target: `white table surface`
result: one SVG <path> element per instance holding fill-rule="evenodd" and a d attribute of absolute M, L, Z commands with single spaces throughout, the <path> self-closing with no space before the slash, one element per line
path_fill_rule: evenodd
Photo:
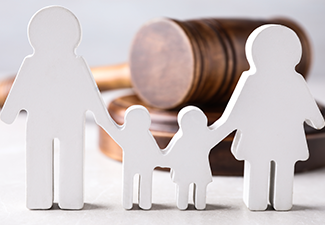
<path fill-rule="evenodd" d="M 121 203 L 122 185 L 122 167 L 121 163 L 110 159 L 100 152 L 98 145 L 98 127 L 92 118 L 91 113 L 87 114 L 85 157 L 85 174 L 84 187 L 85 205 L 83 210 L 60 210 L 56 202 L 51 210 L 28 210 L 25 206 L 25 145 L 26 113 L 21 113 L 13 124 L 9 125 L 0 122 L 0 211 L 0 224 L 70 224 L 172 224 L 287 224 L 325 224 L 325 168 L 296 175 L 294 180 L 293 209 L 287 212 L 278 212 L 270 208 L 266 211 L 260 212 L 252 212 L 247 209 L 242 200 L 243 177 L 213 176 L 213 182 L 208 186 L 207 197 L 207 210 L 199 211 L 195 210 L 190 197 L 191 203 L 186 211 L 178 210 L 175 203 L 175 187 L 171 180 L 168 172 L 154 171 L 153 178 L 153 208 L 147 211 L 139 209 L 136 203 L 133 210 L 124 210 Z M 54 149 L 55 177 L 55 203 L 57 200 L 58 160 L 59 149 Z M 134 201 L 136 202 L 136 187 L 135 189 Z"/>

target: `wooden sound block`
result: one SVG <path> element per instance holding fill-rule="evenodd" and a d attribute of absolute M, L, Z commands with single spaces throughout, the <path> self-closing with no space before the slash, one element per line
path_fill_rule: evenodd
<path fill-rule="evenodd" d="M 160 148 L 165 148 L 178 129 L 177 116 L 179 109 L 171 110 L 162 110 L 150 107 L 146 105 L 135 95 L 118 98 L 111 102 L 108 107 L 108 110 L 113 119 L 119 124 L 123 124 L 125 111 L 129 106 L 137 104 L 140 105 L 144 105 L 149 110 L 152 121 L 150 129 Z M 238 176 L 243 174 L 243 161 L 237 161 L 231 153 L 230 149 L 234 134 L 232 133 L 212 149 L 209 156 L 210 164 L 213 175 L 219 175 Z M 319 130 L 315 130 L 309 126 L 305 126 L 306 135 L 309 148 L 310 156 L 308 160 L 303 162 L 298 162 L 296 165 L 296 172 L 301 172 L 315 169 L 325 167 L 325 153 L 324 149 L 325 143 L 325 129 Z M 122 161 L 122 150 L 104 130 L 100 129 L 99 142 L 99 147 L 104 154 L 115 160 Z M 206 107 L 202 109 L 207 116 L 209 125 L 218 119 L 224 111 L 225 106 L 219 106 L 221 107 L 208 108 Z M 321 107 L 322 114 L 325 115 L 325 109 Z"/>

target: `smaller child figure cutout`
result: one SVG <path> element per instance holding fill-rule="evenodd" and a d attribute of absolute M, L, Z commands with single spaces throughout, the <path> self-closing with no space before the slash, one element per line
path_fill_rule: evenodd
<path fill-rule="evenodd" d="M 96 122 L 100 125 L 113 130 L 116 126 L 109 116 L 92 75 L 84 59 L 76 55 L 75 51 L 81 41 L 81 27 L 75 15 L 65 8 L 58 6 L 51 6 L 39 10 L 31 19 L 28 29 L 28 35 L 30 43 L 34 50 L 33 54 L 25 58 L 19 71 L 2 110 L 1 119 L 7 123 L 12 123 L 22 108 L 28 112 L 26 153 L 27 208 L 32 209 L 46 209 L 51 208 L 53 201 L 53 138 L 58 138 L 60 142 L 59 173 L 59 207 L 63 209 L 81 209 L 83 205 L 83 169 L 85 113 L 88 109 L 93 112 Z"/>
<path fill-rule="evenodd" d="M 250 210 L 266 210 L 268 202 L 268 188 L 270 202 L 275 210 L 290 210 L 292 205 L 294 167 L 296 161 L 308 159 L 309 155 L 303 126 L 304 122 L 316 129 L 321 129 L 324 125 L 324 120 L 316 103 L 311 94 L 303 77 L 294 70 L 300 60 L 302 52 L 300 41 L 296 34 L 289 28 L 278 25 L 265 25 L 256 29 L 249 37 L 246 44 L 246 55 L 251 68 L 243 73 L 228 104 L 224 113 L 219 120 L 219 132 L 226 134 L 233 130 L 237 130 L 231 151 L 237 160 L 245 160 L 244 177 L 244 202 Z"/>
<path fill-rule="evenodd" d="M 199 108 L 192 106 L 187 106 L 180 111 L 178 115 L 178 123 L 180 128 L 171 141 L 166 150 L 166 161 L 171 169 L 171 174 L 173 182 L 175 182 L 177 186 L 177 207 L 182 210 L 184 210 L 188 207 L 189 185 L 194 183 L 194 190 L 193 197 L 195 208 L 201 210 L 206 208 L 206 192 L 207 186 L 212 180 L 212 176 L 208 157 L 211 149 L 215 145 L 223 139 L 223 137 L 218 139 L 217 136 L 218 129 L 212 129 L 207 126 L 207 118 L 203 112 Z"/>

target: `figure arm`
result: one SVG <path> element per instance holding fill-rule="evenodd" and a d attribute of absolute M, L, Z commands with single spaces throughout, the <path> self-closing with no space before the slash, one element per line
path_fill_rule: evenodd
<path fill-rule="evenodd" d="M 164 156 L 165 164 L 164 162 L 164 167 L 168 168 L 168 167 L 172 169 L 170 170 L 171 176 L 173 176 L 173 172 L 174 172 L 172 167 L 174 166 L 176 160 L 177 163 L 177 159 L 174 159 L 178 156 L 179 148 L 179 143 L 183 135 L 183 134 L 180 128 L 172 138 L 165 149 L 162 150 L 162 152 Z"/>
<path fill-rule="evenodd" d="M 225 138 L 231 133 L 238 128 L 230 121 L 231 119 L 231 117 L 227 117 L 223 116 L 220 118 L 209 127 L 210 131 L 211 131 L 211 135 L 216 143 L 217 144 Z"/>
<path fill-rule="evenodd" d="M 231 146 L 231 152 L 237 159 L 237 154 L 238 144 L 241 137 L 241 133 L 239 129 L 238 131 L 236 126 L 237 125 L 232 123 L 226 119 L 222 117 L 214 123 L 209 128 L 211 131 L 211 140 L 215 141 L 214 142 L 213 144 L 217 145 L 219 143 L 224 139 L 231 133 L 235 130 L 237 130 Z"/>
<path fill-rule="evenodd" d="M 95 120 L 97 124 L 103 128 L 113 139 L 118 136 L 122 128 L 118 125 L 116 123 L 111 117 L 108 112 L 106 108 L 103 100 L 96 83 L 90 70 L 84 59 L 80 56 L 80 60 L 82 60 L 83 67 L 83 71 L 86 76 L 86 79 L 82 80 L 84 81 L 82 85 L 85 89 L 87 91 L 83 92 L 87 95 L 82 98 L 86 100 L 85 104 L 87 105 L 87 109 L 91 111 L 94 115 Z"/>
<path fill-rule="evenodd" d="M 323 117 L 315 101 L 314 102 L 313 106 L 314 110 L 314 111 L 306 121 L 307 124 L 312 127 L 319 130 L 320 129 L 321 129 L 325 126 L 325 122 Z"/>
<path fill-rule="evenodd" d="M 162 153 L 167 156 L 169 155 L 172 150 L 176 148 L 175 146 L 176 146 L 179 140 L 179 138 L 180 140 L 182 136 L 182 132 L 180 128 L 174 135 L 168 144 L 165 149 L 162 149 Z"/>
<path fill-rule="evenodd" d="M 30 57 L 26 57 L 23 62 L 18 72 L 14 82 L 7 97 L 3 107 L 1 111 L 1 113 L 0 117 L 2 121 L 8 124 L 11 124 L 15 119 L 19 113 L 22 109 L 26 109 L 27 102 L 29 101 L 28 92 L 27 88 L 28 89 L 31 84 L 30 83 L 30 79 L 25 79 L 25 77 L 29 72 L 29 65 L 28 58 Z"/>
<path fill-rule="evenodd" d="M 316 102 L 311 93 L 303 77 L 300 74 L 300 76 L 303 81 L 304 95 L 300 97 L 304 99 L 305 99 L 304 104 L 303 106 L 302 104 L 302 111 L 305 112 L 305 122 L 310 126 L 316 129 L 320 129 L 324 127 L 325 123 L 324 119 L 321 113 L 319 108 L 316 103 Z"/>
<path fill-rule="evenodd" d="M 231 97 L 228 103 L 222 116 L 209 127 L 214 137 L 214 141 L 218 143 L 239 127 L 241 120 L 238 118 L 245 116 L 245 111 L 242 106 L 245 102 L 248 97 L 249 100 L 249 96 L 246 93 L 249 76 L 252 74 L 247 72 L 249 71 L 245 71 L 241 76 Z"/>
<path fill-rule="evenodd" d="M 246 117 L 251 117 L 250 112 L 246 110 L 249 106 L 248 104 L 251 98 L 250 95 L 251 94 L 250 89 L 251 89 L 250 84 L 251 86 L 250 76 L 255 74 L 251 71 L 246 71 L 242 73 L 242 74 L 228 103 L 224 112 L 220 118 L 214 123 L 209 127 L 216 143 L 217 144 L 235 130 L 237 130 L 236 134 L 231 147 L 231 151 L 233 155 L 237 158 L 238 143 L 240 143 L 241 135 L 242 137 L 240 130 L 242 126 L 245 126 Z"/>

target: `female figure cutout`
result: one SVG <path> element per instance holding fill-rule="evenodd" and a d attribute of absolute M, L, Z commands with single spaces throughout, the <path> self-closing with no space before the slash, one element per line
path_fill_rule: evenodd
<path fill-rule="evenodd" d="M 218 122 L 220 126 L 219 131 L 226 134 L 233 130 L 238 129 L 231 150 L 237 160 L 245 160 L 244 177 L 244 201 L 250 210 L 265 210 L 268 203 L 267 195 L 268 189 L 268 183 L 270 183 L 270 202 L 276 210 L 289 210 L 292 206 L 292 196 L 294 165 L 298 160 L 307 160 L 309 155 L 303 124 L 305 122 L 316 129 L 324 127 L 324 120 L 309 90 L 303 77 L 294 70 L 300 60 L 302 52 L 299 38 L 291 29 L 278 25 L 265 25 L 256 29 L 249 37 L 246 44 L 246 53 L 250 66 L 250 70 L 243 73 L 229 102 L 224 113 Z"/>

